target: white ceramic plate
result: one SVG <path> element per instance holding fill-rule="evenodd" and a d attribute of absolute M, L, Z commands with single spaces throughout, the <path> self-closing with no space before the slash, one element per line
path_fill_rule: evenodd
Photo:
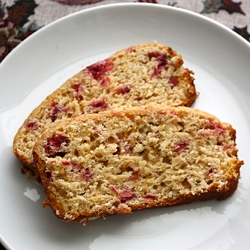
<path fill-rule="evenodd" d="M 141 249 L 145 250 L 150 249 L 249 249 L 250 221 L 250 161 L 249 153 L 250 135 L 249 123 L 250 117 L 250 88 L 249 81 L 250 45 L 239 36 L 223 26 L 199 15 L 179 9 L 160 5 L 131 3 L 100 7 L 73 14 L 41 29 L 16 48 L 0 65 L 0 155 L 1 159 L 0 178 L 0 236 L 2 242 L 8 249 L 51 249 L 55 250 L 72 249 Z M 197 90 L 200 95 L 194 106 L 218 116 L 222 120 L 230 123 L 237 129 L 237 140 L 239 151 L 239 158 L 244 160 L 245 164 L 242 168 L 242 175 L 237 192 L 225 201 L 211 201 L 168 208 L 147 210 L 134 213 L 133 215 L 113 216 L 103 220 L 91 221 L 88 228 L 76 223 L 66 223 L 57 219 L 49 208 L 43 209 L 42 202 L 45 197 L 42 187 L 36 184 L 34 180 L 20 174 L 21 165 L 14 157 L 11 149 L 13 137 L 26 116 L 53 90 L 72 75 L 89 64 L 104 58 L 119 49 L 127 47 L 133 44 L 151 42 L 155 40 L 171 47 L 184 56 L 185 65 L 195 72 Z"/>

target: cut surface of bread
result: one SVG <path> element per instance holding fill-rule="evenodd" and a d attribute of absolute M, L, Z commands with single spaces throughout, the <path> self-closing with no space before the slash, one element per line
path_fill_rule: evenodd
<path fill-rule="evenodd" d="M 28 117 L 18 131 L 14 139 L 13 146 L 13 152 L 18 157 L 25 167 L 24 170 L 29 170 L 35 177 L 38 173 L 34 166 L 33 161 L 32 152 L 34 144 L 38 139 L 43 131 L 49 127 L 55 122 L 61 119 L 73 117 L 83 114 L 90 113 L 94 113 L 125 105 L 129 107 L 144 105 L 150 103 L 164 104 L 174 106 L 190 106 L 195 100 L 197 96 L 196 90 L 193 82 L 194 80 L 192 71 L 183 67 L 183 60 L 181 55 L 179 55 L 169 47 L 156 43 L 150 44 L 141 44 L 124 49 L 105 59 L 87 67 L 69 79 L 60 87 L 45 99 Z"/>
<path fill-rule="evenodd" d="M 104 217 L 114 214 L 126 214 L 136 210 L 157 207 L 177 205 L 197 201 L 216 199 L 222 200 L 230 196 L 237 188 L 241 165 L 244 163 L 237 158 L 236 133 L 230 124 L 223 123 L 214 116 L 198 110 L 186 107 L 176 107 L 153 105 L 147 105 L 139 107 L 114 109 L 96 114 L 88 114 L 73 118 L 54 125 L 43 134 L 34 147 L 33 155 L 38 168 L 47 197 L 44 204 L 51 206 L 56 216 L 67 221 L 75 221 L 88 223 L 88 218 Z"/>

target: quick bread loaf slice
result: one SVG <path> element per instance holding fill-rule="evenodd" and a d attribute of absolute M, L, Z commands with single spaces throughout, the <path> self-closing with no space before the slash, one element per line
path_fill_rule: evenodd
<path fill-rule="evenodd" d="M 244 163 L 237 158 L 236 133 L 230 124 L 220 122 L 216 117 L 201 111 L 186 107 L 176 107 L 152 105 L 147 105 L 139 107 L 109 110 L 98 114 L 88 114 L 73 118 L 54 125 L 44 133 L 35 145 L 33 153 L 47 197 L 44 206 L 50 205 L 57 217 L 69 221 L 75 221 L 88 223 L 88 219 L 116 214 L 129 214 L 133 211 L 149 208 L 177 205 L 197 201 L 216 199 L 222 200 L 230 196 L 237 188 L 241 165 Z"/>
<path fill-rule="evenodd" d="M 124 105 L 129 106 L 139 106 L 154 102 L 159 104 L 164 103 L 168 105 L 177 106 L 181 105 L 190 106 L 195 100 L 197 96 L 196 90 L 193 82 L 194 80 L 192 71 L 183 67 L 183 60 L 181 55 L 179 55 L 169 47 L 156 43 L 150 44 L 141 44 L 124 49 L 116 53 L 110 57 L 87 67 L 69 79 L 60 87 L 43 101 L 28 117 L 18 131 L 14 139 L 13 146 L 13 152 L 21 161 L 25 167 L 25 171 L 30 171 L 33 175 L 37 176 L 37 172 L 34 166 L 33 161 L 32 152 L 34 144 L 38 139 L 43 131 L 49 127 L 55 122 L 61 119 L 72 117 L 87 113 L 95 113 Z"/>

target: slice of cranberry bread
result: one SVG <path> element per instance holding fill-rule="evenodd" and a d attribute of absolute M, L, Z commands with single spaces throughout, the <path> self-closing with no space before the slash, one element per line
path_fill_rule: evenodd
<path fill-rule="evenodd" d="M 197 96 L 193 80 L 193 72 L 188 69 L 183 67 L 183 61 L 181 55 L 179 55 L 169 47 L 156 43 L 151 44 L 141 44 L 127 48 L 116 53 L 110 57 L 87 67 L 69 79 L 60 87 L 43 101 L 28 117 L 18 131 L 14 139 L 13 148 L 13 152 L 21 161 L 25 167 L 34 175 L 38 175 L 33 163 L 32 151 L 34 144 L 40 136 L 43 131 L 48 128 L 51 124 L 60 119 L 72 117 L 87 113 L 95 113 L 124 105 L 131 106 L 138 106 L 147 104 L 153 102 L 176 106 L 182 105 L 189 106 L 193 103 Z"/>
<path fill-rule="evenodd" d="M 35 145 L 33 153 L 47 196 L 44 206 L 50 205 L 56 216 L 67 221 L 84 221 L 88 225 L 88 219 L 115 214 L 126 214 L 136 210 L 156 207 L 169 206 L 204 200 L 215 199 L 223 200 L 233 194 L 237 187 L 240 174 L 240 168 L 243 162 L 238 159 L 235 139 L 237 134 L 230 124 L 220 122 L 216 117 L 201 111 L 186 107 L 178 107 L 145 105 L 141 107 L 115 109 L 95 114 L 87 114 L 57 123 L 45 132 Z"/>

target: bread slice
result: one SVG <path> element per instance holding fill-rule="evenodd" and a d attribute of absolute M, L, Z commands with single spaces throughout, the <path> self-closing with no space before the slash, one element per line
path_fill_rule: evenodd
<path fill-rule="evenodd" d="M 33 154 L 48 198 L 43 205 L 50 205 L 56 216 L 67 221 L 75 221 L 88 223 L 88 218 L 104 217 L 115 214 L 128 214 L 136 210 L 157 207 L 169 206 L 204 200 L 215 199 L 223 200 L 233 194 L 237 187 L 240 174 L 240 167 L 244 163 L 237 158 L 237 150 L 235 141 L 236 133 L 231 125 L 219 121 L 216 117 L 201 111 L 186 107 L 176 107 L 152 105 L 148 105 L 139 107 L 114 109 L 97 114 L 88 114 L 73 118 L 54 125 L 44 133 L 35 145 Z"/>
<path fill-rule="evenodd" d="M 28 170 L 37 177 L 38 173 L 35 168 L 33 162 L 32 152 L 34 144 L 38 139 L 43 131 L 49 127 L 58 120 L 76 116 L 87 113 L 95 113 L 124 105 L 129 106 L 139 106 L 154 102 L 159 104 L 164 103 L 168 105 L 177 106 L 182 105 L 189 106 L 193 103 L 197 96 L 196 90 L 194 84 L 193 72 L 188 69 L 183 67 L 183 58 L 169 47 L 156 43 L 151 44 L 141 44 L 119 51 L 110 57 L 87 67 L 69 79 L 60 87 L 43 101 L 28 117 L 18 131 L 14 139 L 13 148 L 13 152 L 21 161 L 25 167 L 24 172 Z"/>

